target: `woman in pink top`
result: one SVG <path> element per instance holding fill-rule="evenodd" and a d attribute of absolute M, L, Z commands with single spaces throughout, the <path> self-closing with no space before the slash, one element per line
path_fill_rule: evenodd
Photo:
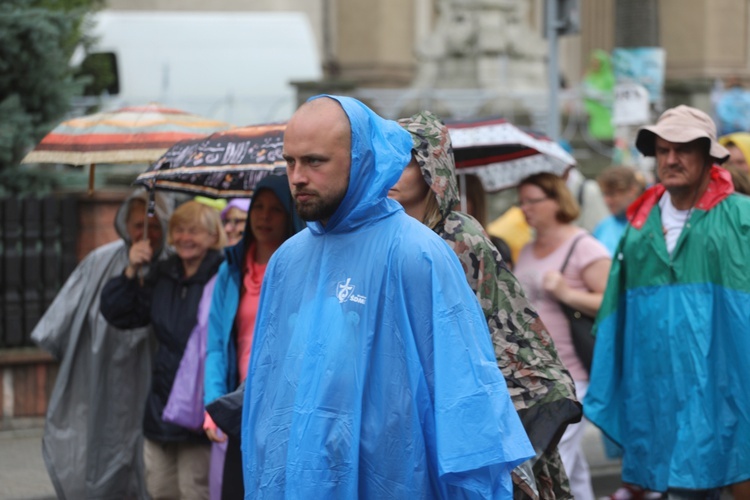
<path fill-rule="evenodd" d="M 529 300 L 536 308 L 555 343 L 559 356 L 575 381 L 578 400 L 582 401 L 588 386 L 588 373 L 574 351 L 569 324 L 560 306 L 560 301 L 593 317 L 598 312 L 606 285 L 611 261 L 605 247 L 585 231 L 570 223 L 578 217 L 580 208 L 561 178 L 547 172 L 526 177 L 518 186 L 519 203 L 527 222 L 535 231 L 535 238 L 521 250 L 514 271 Z M 570 481 L 573 496 L 580 500 L 594 500 L 589 471 L 581 445 L 586 420 L 578 424 L 569 425 L 558 446 L 562 460 Z M 559 272 L 574 242 L 576 244 L 563 273 Z"/>
<path fill-rule="evenodd" d="M 212 299 L 209 319 L 205 373 L 204 401 L 206 405 L 218 398 L 235 390 L 246 377 L 247 373 L 261 288 L 266 267 L 272 255 L 285 240 L 303 228 L 304 224 L 294 211 L 287 175 L 269 175 L 259 182 L 250 205 L 247 225 L 242 241 L 226 250 L 226 259 L 219 269 Z M 229 436 L 223 476 L 221 498 L 244 498 L 239 437 Z M 219 431 L 207 414 L 203 428 L 211 441 L 220 442 L 226 440 L 226 435 Z"/>

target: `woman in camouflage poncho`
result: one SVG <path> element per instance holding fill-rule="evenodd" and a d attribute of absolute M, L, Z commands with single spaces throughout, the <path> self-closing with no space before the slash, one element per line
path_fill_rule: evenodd
<path fill-rule="evenodd" d="M 506 380 L 509 392 L 529 437 L 537 452 L 537 457 L 514 471 L 515 498 L 542 498 L 549 499 L 572 498 L 556 446 L 568 423 L 580 421 L 581 407 L 576 399 L 572 379 L 561 363 L 549 334 L 525 296 L 519 283 L 503 262 L 498 252 L 479 223 L 470 216 L 454 210 L 459 201 L 452 148 L 447 128 L 431 112 L 423 112 L 399 122 L 412 134 L 414 144 L 412 161 L 397 184 L 391 189 L 389 196 L 403 204 L 406 212 L 430 227 L 450 245 L 463 265 L 469 284 L 476 293 L 487 320 L 499 366 Z M 529 478 L 529 468 L 527 464 L 532 466 L 534 478 Z"/>

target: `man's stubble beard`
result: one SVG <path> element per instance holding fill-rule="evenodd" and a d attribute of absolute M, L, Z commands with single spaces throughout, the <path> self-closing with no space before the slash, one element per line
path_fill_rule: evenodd
<path fill-rule="evenodd" d="M 314 201 L 303 204 L 295 200 L 296 209 L 300 217 L 307 222 L 315 221 L 328 220 L 336 211 L 345 197 L 347 189 L 346 188 L 341 192 L 336 194 L 331 198 L 327 199 L 319 198 L 315 198 Z"/>

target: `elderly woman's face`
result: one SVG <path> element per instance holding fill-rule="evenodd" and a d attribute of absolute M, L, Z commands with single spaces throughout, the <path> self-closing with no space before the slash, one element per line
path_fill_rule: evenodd
<path fill-rule="evenodd" d="M 413 217 L 420 219 L 422 218 L 417 212 L 424 209 L 426 196 L 430 189 L 423 177 L 420 168 L 414 159 L 408 165 L 404 170 L 398 182 L 389 190 L 388 197 L 400 203 L 408 214 Z"/>
<path fill-rule="evenodd" d="M 171 235 L 172 244 L 177 255 L 185 262 L 196 261 L 200 262 L 205 256 L 209 249 L 217 242 L 218 236 L 211 233 L 197 221 L 188 223 L 175 225 L 171 230 Z"/>
<path fill-rule="evenodd" d="M 559 206 L 556 200 L 547 196 L 547 195 L 539 186 L 528 184 L 524 184 L 518 189 L 519 205 L 525 217 L 528 224 L 533 228 L 537 228 L 541 225 L 543 226 L 555 220 Z"/>

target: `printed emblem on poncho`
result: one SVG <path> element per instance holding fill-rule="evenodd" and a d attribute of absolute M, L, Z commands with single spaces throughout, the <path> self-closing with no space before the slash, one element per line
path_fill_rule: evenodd
<path fill-rule="evenodd" d="M 350 284 L 352 278 L 347 278 L 346 282 L 339 282 L 337 285 L 337 293 L 336 295 L 340 303 L 344 303 L 348 300 L 364 305 L 366 302 L 366 297 L 361 295 L 354 295 L 353 292 L 355 286 Z"/>

